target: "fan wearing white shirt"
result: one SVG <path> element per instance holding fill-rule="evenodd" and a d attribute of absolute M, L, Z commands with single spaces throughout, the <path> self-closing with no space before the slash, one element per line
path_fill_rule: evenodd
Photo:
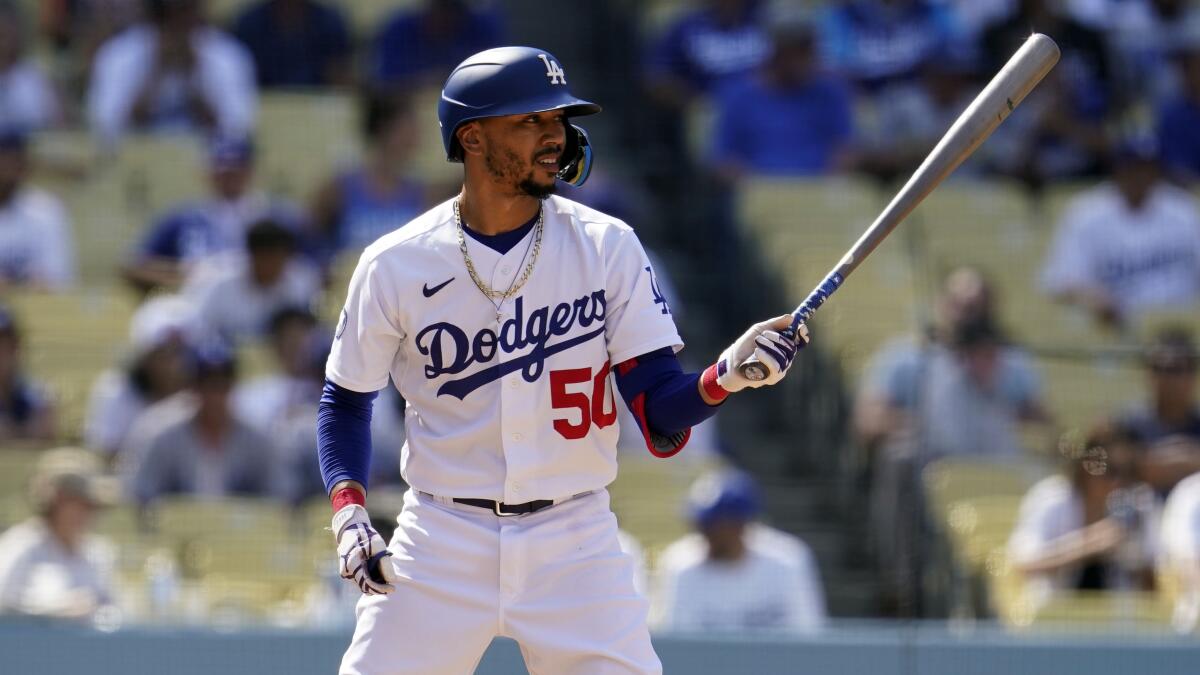
<path fill-rule="evenodd" d="M 15 3 L 5 2 L 0 5 L 0 128 L 7 128 L 31 131 L 53 126 L 60 121 L 60 106 L 53 85 L 45 72 L 26 52 L 26 35 L 31 34 L 26 28 L 25 18 Z"/>
<path fill-rule="evenodd" d="M 1064 474 L 1051 476 L 1032 486 L 1020 504 L 1017 522 L 1008 544 L 1008 553 L 1016 569 L 1026 577 L 1027 589 L 1034 601 L 1044 600 L 1059 590 L 1148 590 L 1153 587 L 1152 564 L 1156 550 L 1158 512 L 1153 490 L 1136 478 L 1136 456 L 1129 436 L 1108 424 L 1100 424 L 1079 442 L 1067 438 L 1059 445 L 1068 459 Z"/>
<path fill-rule="evenodd" d="M 253 130 L 258 101 L 252 56 L 235 39 L 205 24 L 200 0 L 147 0 L 148 22 L 132 26 L 110 39 L 98 49 L 91 76 L 87 105 L 91 126 L 101 142 L 114 147 L 130 129 L 171 132 L 202 131 L 224 135 L 246 135 Z"/>
<path fill-rule="evenodd" d="M 718 472 L 701 477 L 690 491 L 689 508 L 697 531 L 671 544 L 659 557 L 656 586 L 655 626 L 661 630 L 689 632 L 735 632 L 772 631 L 805 634 L 818 629 L 826 619 L 825 598 L 815 559 L 808 546 L 796 537 L 754 521 L 760 511 L 757 487 L 747 475 L 735 472 Z"/>
<path fill-rule="evenodd" d="M 1122 326 L 1149 310 L 1178 310 L 1196 307 L 1200 300 L 1200 211 L 1194 198 L 1187 192 L 1162 181 L 1158 147 L 1151 141 L 1123 141 L 1116 150 L 1111 180 L 1077 196 L 1064 213 L 1042 273 L 1042 287 L 1059 301 L 1088 309 L 1103 325 Z"/>
<path fill-rule="evenodd" d="M 13 286 L 55 291 L 69 288 L 75 281 L 75 262 L 71 228 L 67 212 L 59 200 L 50 193 L 26 184 L 28 172 L 27 138 L 21 132 L 3 131 L 0 135 L 0 289 Z"/>
<path fill-rule="evenodd" d="M 321 277 L 318 270 L 298 255 L 295 235 L 289 229 L 269 220 L 263 220 L 251 226 L 246 235 L 246 254 L 213 257 L 204 261 L 195 269 L 183 288 L 183 295 L 196 303 L 201 323 L 226 339 L 237 340 L 262 337 L 266 334 L 271 317 L 286 307 L 308 307 L 321 291 Z"/>
<path fill-rule="evenodd" d="M 99 466 L 95 458 L 75 448 L 60 448 L 46 453 L 39 462 L 29 493 L 36 510 L 36 515 L 0 534 L 0 614 L 33 615 L 63 619 L 86 619 L 99 609 L 114 603 L 111 580 L 115 554 L 111 543 L 91 533 L 96 509 L 112 499 L 99 480 Z"/>

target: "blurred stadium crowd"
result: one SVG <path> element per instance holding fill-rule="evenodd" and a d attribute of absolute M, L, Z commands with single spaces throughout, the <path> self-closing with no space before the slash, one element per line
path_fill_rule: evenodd
<path fill-rule="evenodd" d="M 336 579 L 317 462 L 315 413 L 335 316 L 359 250 L 458 190 L 432 127 L 438 85 L 459 60 L 490 45 L 551 42 L 577 90 L 605 104 L 600 166 L 587 188 L 566 195 L 630 220 L 671 277 L 691 359 L 703 359 L 733 327 L 791 305 L 839 256 L 980 88 L 1033 29 L 1055 38 L 1063 60 L 997 133 L 814 321 L 815 346 L 788 394 L 696 436 L 693 460 L 667 466 L 628 456 L 613 494 L 632 556 L 641 556 L 660 629 L 814 631 L 828 616 L 855 612 L 825 599 L 848 557 L 762 523 L 762 510 L 781 523 L 791 516 L 750 475 L 790 490 L 778 473 L 824 481 L 837 516 L 862 523 L 851 546 L 870 561 L 872 614 L 999 617 L 1016 626 L 1046 615 L 1075 620 L 1114 614 L 1194 630 L 1200 611 L 1200 409 L 1196 402 L 1200 285 L 1200 5 L 1188 0 L 672 0 L 571 3 L 558 35 L 541 21 L 550 3 L 438 0 L 317 2 L 310 0 L 8 0 L 0 5 L 0 476 L 0 612 L 118 623 L 250 621 L 317 628 L 351 623 L 354 589 Z M 396 510 L 405 403 L 393 391 L 375 403 L 372 508 L 384 529 Z M 745 449 L 784 447 L 775 465 Z M 773 413 L 760 436 L 738 423 Z"/>

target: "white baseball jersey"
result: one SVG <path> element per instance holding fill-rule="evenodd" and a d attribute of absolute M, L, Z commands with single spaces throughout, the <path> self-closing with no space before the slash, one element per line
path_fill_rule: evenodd
<path fill-rule="evenodd" d="M 1115 301 L 1123 314 L 1135 314 L 1144 310 L 1187 307 L 1200 301 L 1200 213 L 1193 198 L 1181 189 L 1166 185 L 1156 186 L 1140 209 L 1132 210 L 1113 184 L 1109 183 L 1094 188 L 1078 196 L 1064 213 L 1043 273 L 1043 286 L 1052 293 L 1085 289 L 1102 290 Z"/>
<path fill-rule="evenodd" d="M 486 297 L 470 278 L 460 248 L 451 200 L 441 204 L 365 249 L 354 274 L 325 373 L 331 381 L 352 391 L 369 392 L 386 387 L 389 375 L 406 401 L 406 442 L 401 454 L 402 475 L 412 488 L 438 496 L 484 498 L 516 503 L 565 497 L 606 486 L 616 477 L 617 411 L 610 375 L 612 365 L 663 347 L 682 348 L 682 342 L 640 242 L 630 227 L 615 219 L 559 196 L 543 201 L 544 233 L 535 267 L 521 291 L 500 305 Z M 507 289 L 526 269 L 535 229 L 504 255 L 466 236 L 466 247 L 480 278 L 494 289 Z"/>

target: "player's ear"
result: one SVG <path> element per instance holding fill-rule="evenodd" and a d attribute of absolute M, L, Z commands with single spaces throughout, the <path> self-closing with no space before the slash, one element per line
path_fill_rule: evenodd
<path fill-rule="evenodd" d="M 464 155 L 483 155 L 484 142 L 482 128 L 478 121 L 471 121 L 460 126 L 456 133 L 459 144 L 462 147 Z"/>

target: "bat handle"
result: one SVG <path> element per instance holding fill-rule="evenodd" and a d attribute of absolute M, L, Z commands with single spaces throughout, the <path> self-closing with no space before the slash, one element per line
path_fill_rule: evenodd
<path fill-rule="evenodd" d="M 791 340 L 795 340 L 801 324 L 806 322 L 825 301 L 840 287 L 844 280 L 843 274 L 835 270 L 829 274 L 792 313 L 792 323 L 779 334 L 784 337 Z M 761 381 L 767 378 L 769 374 L 768 367 L 752 355 L 749 359 L 738 366 L 739 372 L 743 378 L 753 382 Z"/>
<path fill-rule="evenodd" d="M 368 576 L 377 583 L 390 584 L 393 582 L 393 576 L 391 568 L 386 559 L 392 554 L 386 550 L 377 553 L 370 558 L 367 563 Z"/>

